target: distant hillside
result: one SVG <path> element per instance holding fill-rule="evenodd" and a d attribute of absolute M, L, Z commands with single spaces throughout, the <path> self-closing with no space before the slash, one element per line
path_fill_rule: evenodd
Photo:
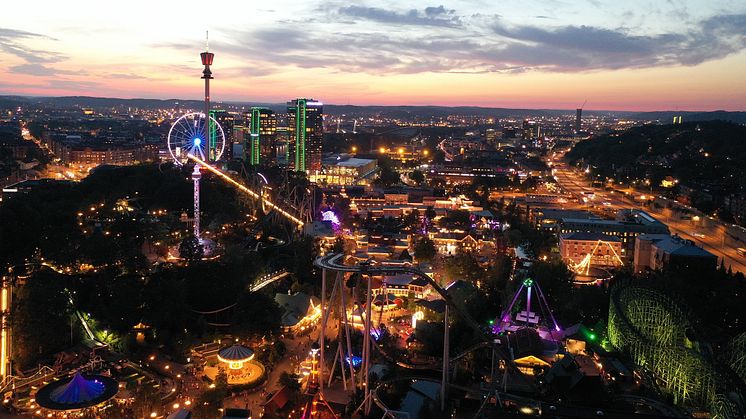
<path fill-rule="evenodd" d="M 629 118 L 643 120 L 658 120 L 664 123 L 668 123 L 672 122 L 674 116 L 681 116 L 683 122 L 720 120 L 738 123 L 742 124 L 746 124 L 746 112 L 717 110 L 709 112 L 671 111 L 646 112 L 640 113 L 633 113 L 629 115 Z"/>
<path fill-rule="evenodd" d="M 379 114 L 390 118 L 405 117 L 413 118 L 444 117 L 450 115 L 466 115 L 505 118 L 510 117 L 529 117 L 566 115 L 574 117 L 575 109 L 537 109 L 503 108 L 468 106 L 384 106 L 372 105 L 368 106 L 325 104 L 325 113 L 332 115 L 345 115 L 349 116 Z M 45 97 L 0 96 L 0 108 L 10 108 L 28 104 L 63 108 L 68 107 L 104 107 L 108 108 L 119 107 L 123 108 L 134 107 L 149 109 L 175 107 L 198 109 L 202 107 L 202 100 L 164 99 L 124 99 L 81 96 Z M 583 115 L 609 115 L 649 121 L 671 122 L 674 115 L 682 117 L 684 121 L 722 120 L 746 124 L 746 112 L 731 112 L 725 111 L 703 112 L 677 111 L 639 112 L 592 110 L 583 110 Z M 223 106 L 229 108 L 238 108 L 252 106 L 265 106 L 277 112 L 285 112 L 286 103 L 228 102 L 215 102 L 216 106 Z"/>
<path fill-rule="evenodd" d="M 632 128 L 624 132 L 606 135 L 580 142 L 566 156 L 572 162 L 590 165 L 602 176 L 621 180 L 650 179 L 657 186 L 665 176 L 672 176 L 684 184 L 708 191 L 715 195 L 734 192 L 742 189 L 746 182 L 746 126 L 720 121 L 687 122 L 679 125 L 648 125 Z"/>

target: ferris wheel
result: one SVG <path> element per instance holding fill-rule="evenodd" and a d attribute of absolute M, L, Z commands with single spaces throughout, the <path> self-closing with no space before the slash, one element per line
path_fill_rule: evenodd
<path fill-rule="evenodd" d="M 188 161 L 188 154 L 195 156 L 206 162 L 214 162 L 220 159 L 225 149 L 225 135 L 222 127 L 213 117 L 209 116 L 209 127 L 205 130 L 208 119 L 204 113 L 190 113 L 182 116 L 175 121 L 171 127 L 168 134 L 167 143 L 170 155 L 177 164 L 182 165 Z"/>

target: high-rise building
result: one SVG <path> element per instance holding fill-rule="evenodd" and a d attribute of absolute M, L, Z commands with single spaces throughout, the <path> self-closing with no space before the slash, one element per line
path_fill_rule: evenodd
<path fill-rule="evenodd" d="M 233 114 L 221 109 L 213 109 L 209 111 L 209 115 L 218 122 L 222 128 L 225 138 L 225 148 L 223 156 L 223 160 L 229 159 L 232 157 L 233 129 L 235 118 Z M 218 128 L 212 124 L 212 121 L 210 121 L 209 147 L 210 159 L 214 160 L 220 152 L 217 148 L 217 140 L 216 142 Z"/>
<path fill-rule="evenodd" d="M 576 133 L 581 131 L 581 130 L 582 108 L 577 108 L 576 110 L 575 127 L 575 131 Z"/>
<path fill-rule="evenodd" d="M 249 164 L 255 165 L 264 164 L 272 164 L 276 163 L 276 142 L 277 120 L 273 111 L 267 108 L 253 107 L 247 115 L 249 130 L 249 134 L 246 138 L 247 143 L 244 148 L 245 157 Z"/>
<path fill-rule="evenodd" d="M 497 136 L 497 131 L 494 129 L 490 128 L 486 130 L 485 135 L 485 139 L 488 145 L 495 145 L 498 135 Z"/>
<path fill-rule="evenodd" d="M 535 121 L 523 120 L 522 127 L 522 140 L 529 140 L 533 139 L 537 136 L 536 125 Z"/>
<path fill-rule="evenodd" d="M 298 98 L 287 103 L 288 117 L 288 125 L 291 132 L 290 141 L 287 148 L 287 164 L 289 170 L 306 173 L 311 180 L 321 171 L 321 155 L 323 132 L 323 104 L 312 99 Z"/>

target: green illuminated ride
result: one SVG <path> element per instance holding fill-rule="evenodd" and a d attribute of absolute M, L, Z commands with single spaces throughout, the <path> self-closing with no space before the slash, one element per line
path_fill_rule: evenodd
<path fill-rule="evenodd" d="M 611 292 L 611 299 L 609 308 L 608 337 L 614 347 L 629 354 L 635 363 L 652 374 L 663 391 L 672 397 L 675 404 L 690 407 L 704 407 L 710 410 L 713 418 L 740 418 L 745 416 L 742 405 L 743 392 L 737 391 L 743 387 L 743 371 L 737 378 L 730 367 L 705 356 L 697 341 L 693 341 L 687 333 L 693 329 L 680 305 L 660 291 L 652 288 L 626 285 L 614 287 Z M 742 354 L 746 338 L 742 338 L 741 350 Z M 741 365 L 746 369 L 742 356 Z"/>

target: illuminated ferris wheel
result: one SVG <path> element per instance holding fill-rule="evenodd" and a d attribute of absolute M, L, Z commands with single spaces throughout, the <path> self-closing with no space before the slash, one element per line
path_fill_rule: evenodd
<path fill-rule="evenodd" d="M 214 162 L 220 160 L 225 148 L 225 134 L 219 123 L 212 117 L 207 118 L 204 113 L 190 113 L 182 116 L 175 121 L 169 131 L 167 142 L 170 155 L 177 164 L 182 165 L 188 161 L 188 154 L 195 156 L 206 162 Z"/>
<path fill-rule="evenodd" d="M 222 127 L 215 119 L 203 113 L 189 113 L 178 118 L 173 124 L 168 135 L 167 143 L 170 154 L 177 165 L 185 165 L 191 156 L 197 158 L 192 175 L 194 186 L 194 207 L 193 230 L 194 237 L 203 242 L 200 237 L 200 184 L 201 174 L 200 170 L 201 164 L 208 166 L 221 158 L 225 148 L 225 137 Z"/>

